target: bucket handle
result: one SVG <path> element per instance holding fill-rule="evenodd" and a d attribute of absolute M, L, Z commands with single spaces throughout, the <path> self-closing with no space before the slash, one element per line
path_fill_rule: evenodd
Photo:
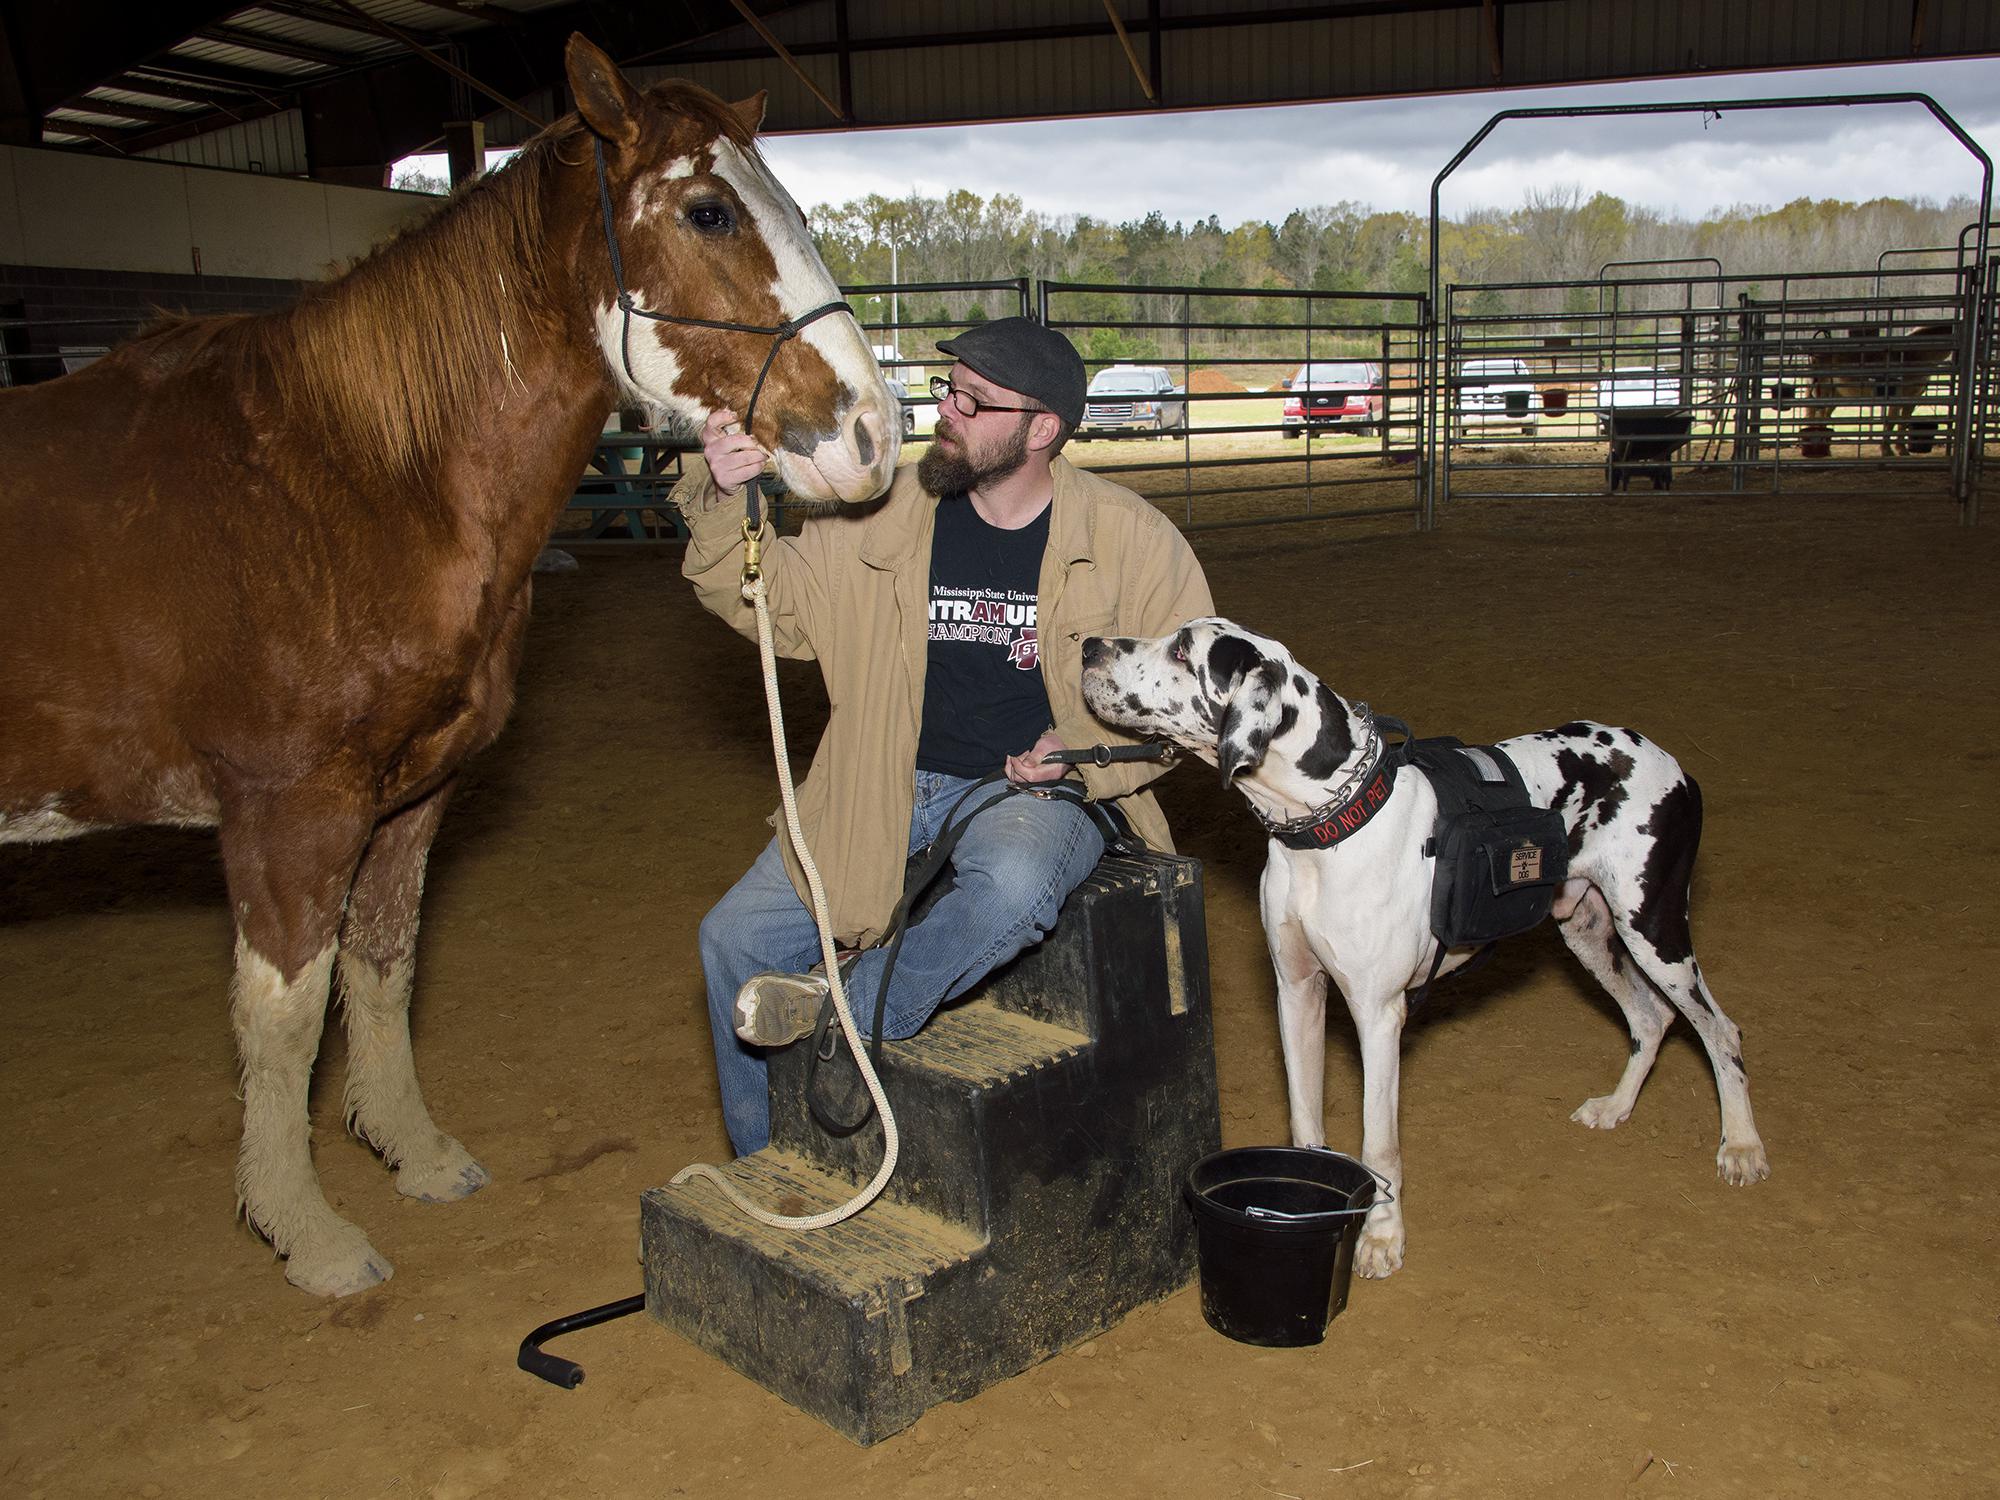
<path fill-rule="evenodd" d="M 1304 1213 L 1293 1213 L 1251 1205 L 1241 1211 L 1253 1218 L 1287 1222 L 1304 1222 L 1371 1212 L 1375 1206 L 1394 1203 L 1396 1199 L 1388 1178 L 1363 1162 L 1322 1146 L 1303 1148 L 1331 1155 L 1341 1155 L 1368 1173 L 1378 1188 L 1378 1197 L 1365 1209 L 1318 1210 Z"/>

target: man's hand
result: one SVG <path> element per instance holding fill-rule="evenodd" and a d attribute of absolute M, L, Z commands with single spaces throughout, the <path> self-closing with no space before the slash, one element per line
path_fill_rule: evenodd
<path fill-rule="evenodd" d="M 736 415 L 726 411 L 712 413 L 704 424 L 701 435 L 703 454 L 719 493 L 727 498 L 736 495 L 747 481 L 765 468 L 770 456 L 749 434 L 744 432 Z"/>
<path fill-rule="evenodd" d="M 1044 733 L 1028 751 L 1006 757 L 1004 770 L 1007 780 L 1014 785 L 1032 785 L 1060 780 L 1070 769 L 1062 763 L 1044 764 L 1042 758 L 1047 753 L 1067 748 L 1054 731 Z"/>

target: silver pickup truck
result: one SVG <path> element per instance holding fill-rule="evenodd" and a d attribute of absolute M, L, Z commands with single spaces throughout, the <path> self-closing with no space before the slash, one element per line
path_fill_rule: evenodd
<path fill-rule="evenodd" d="M 1145 433 L 1164 436 L 1186 428 L 1187 407 L 1183 388 L 1174 384 L 1166 368 L 1155 366 L 1118 365 L 1100 371 L 1089 383 L 1085 414 L 1076 435 L 1081 440 L 1114 433 Z"/>

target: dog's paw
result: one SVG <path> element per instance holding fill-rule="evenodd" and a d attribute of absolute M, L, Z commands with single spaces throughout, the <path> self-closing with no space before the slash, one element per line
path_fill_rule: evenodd
<path fill-rule="evenodd" d="M 1404 1260 L 1405 1237 L 1401 1221 L 1390 1224 L 1365 1227 L 1355 1250 L 1354 1269 L 1365 1278 L 1376 1279 L 1385 1278 L 1401 1268 Z"/>
<path fill-rule="evenodd" d="M 1769 1176 L 1770 1168 L 1762 1142 L 1754 1139 L 1750 1144 L 1739 1146 L 1724 1142 L 1718 1152 L 1717 1163 L 1719 1176 L 1729 1185 L 1748 1186 Z"/>
<path fill-rule="evenodd" d="M 1592 1129 L 1607 1130 L 1613 1129 L 1629 1118 L 1632 1106 L 1628 1104 L 1622 1106 L 1615 1096 L 1600 1096 L 1587 1100 L 1570 1116 L 1571 1120 Z"/>

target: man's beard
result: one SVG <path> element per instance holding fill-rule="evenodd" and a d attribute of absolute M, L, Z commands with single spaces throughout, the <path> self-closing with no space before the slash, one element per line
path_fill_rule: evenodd
<path fill-rule="evenodd" d="M 1028 431 L 1033 415 L 1023 415 L 1012 437 L 984 462 L 974 462 L 967 453 L 962 436 L 957 438 L 951 450 L 934 441 L 918 464 L 918 480 L 927 493 L 942 496 L 968 492 L 980 486 L 1009 477 L 1026 463 L 1028 455 Z"/>

